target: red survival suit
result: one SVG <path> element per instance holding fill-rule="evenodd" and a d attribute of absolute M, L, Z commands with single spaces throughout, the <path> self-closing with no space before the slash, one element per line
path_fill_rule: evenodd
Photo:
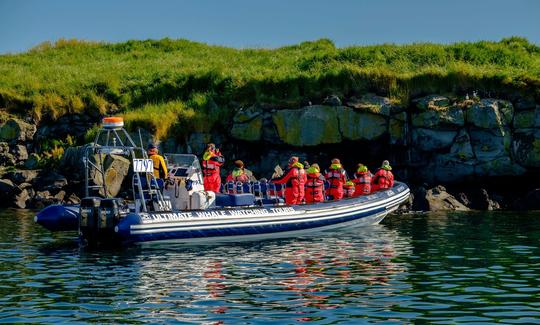
<path fill-rule="evenodd" d="M 221 184 L 220 169 L 224 162 L 224 158 L 219 151 L 206 151 L 203 157 L 202 164 L 204 187 L 205 191 L 211 191 L 219 193 Z"/>
<path fill-rule="evenodd" d="M 372 182 L 372 191 L 377 191 L 379 190 L 391 188 L 394 184 L 394 178 L 393 174 L 390 170 L 386 170 L 380 167 L 373 177 Z"/>
<path fill-rule="evenodd" d="M 356 172 L 352 181 L 355 183 L 355 192 L 354 196 L 367 195 L 371 193 L 371 187 L 372 175 L 370 171 L 365 171 L 367 172 Z"/>
<path fill-rule="evenodd" d="M 305 192 L 305 186 L 307 182 L 307 174 L 305 169 L 304 168 L 303 164 L 302 164 L 298 162 L 293 165 L 298 168 L 299 174 L 299 193 L 298 200 L 297 204 L 304 202 Z"/>
<path fill-rule="evenodd" d="M 327 193 L 330 198 L 334 200 L 338 200 L 342 199 L 344 194 L 343 190 L 343 186 L 346 181 L 346 174 L 344 169 L 338 163 L 339 167 L 332 165 L 338 168 L 332 168 L 326 173 L 325 178 L 329 181 L 330 185 Z"/>
<path fill-rule="evenodd" d="M 317 171 L 306 173 L 307 180 L 306 184 L 305 197 L 305 202 L 309 203 L 324 202 L 324 185 L 325 179 L 323 175 Z"/>
<path fill-rule="evenodd" d="M 293 165 L 289 165 L 289 167 L 286 171 L 283 176 L 273 179 L 272 182 L 276 184 L 286 184 L 285 193 L 285 203 L 291 205 L 301 203 L 298 201 L 300 193 L 300 176 L 298 167 L 295 167 L 293 163 Z"/>

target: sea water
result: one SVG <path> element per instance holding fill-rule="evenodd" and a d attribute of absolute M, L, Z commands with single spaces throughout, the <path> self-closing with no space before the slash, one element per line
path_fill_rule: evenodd
<path fill-rule="evenodd" d="M 91 251 L 79 248 L 75 240 L 76 232 L 51 233 L 33 223 L 33 213 L 28 211 L 2 210 L 0 214 L 0 322 L 69 322 L 131 323 L 148 322 L 251 324 L 346 323 L 357 324 L 374 322 L 395 323 L 540 323 L 540 213 L 487 212 L 390 215 L 378 226 L 317 233 L 291 239 L 244 242 L 240 244 L 189 246 L 178 244 L 155 244 L 110 250 Z"/>

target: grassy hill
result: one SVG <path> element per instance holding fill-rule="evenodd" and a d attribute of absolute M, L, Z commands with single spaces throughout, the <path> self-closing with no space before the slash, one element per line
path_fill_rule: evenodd
<path fill-rule="evenodd" d="M 15 115 L 31 115 L 37 120 L 45 118 L 53 120 L 65 114 L 78 113 L 97 114 L 122 113 L 131 127 L 142 125 L 152 130 L 160 137 L 196 129 L 209 129 L 231 114 L 231 108 L 255 102 L 276 103 L 283 107 L 293 107 L 309 100 L 316 102 L 330 94 L 349 96 L 369 91 L 391 97 L 395 102 L 406 104 L 412 96 L 428 93 L 448 93 L 461 94 L 473 90 L 488 92 L 495 96 L 528 95 L 540 99 L 540 48 L 523 38 L 514 37 L 495 42 L 458 43 L 447 45 L 432 44 L 386 45 L 338 48 L 327 39 L 274 49 L 235 49 L 181 40 L 164 39 L 160 40 L 132 41 L 114 44 L 65 40 L 42 44 L 24 53 L 0 55 L 0 107 Z"/>

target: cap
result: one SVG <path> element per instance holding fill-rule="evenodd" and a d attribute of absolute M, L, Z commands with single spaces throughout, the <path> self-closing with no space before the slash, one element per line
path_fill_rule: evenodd
<path fill-rule="evenodd" d="M 334 164 L 340 164 L 340 160 L 337 158 L 333 158 L 335 159 L 332 159 L 331 163 Z"/>
<path fill-rule="evenodd" d="M 237 168 L 243 168 L 244 166 L 244 165 L 243 161 L 239 160 L 236 160 L 234 163 Z"/>
<path fill-rule="evenodd" d="M 153 149 L 157 149 L 157 146 L 154 144 L 149 144 L 148 149 L 148 150 Z"/>
<path fill-rule="evenodd" d="M 207 149 L 215 150 L 216 148 L 215 144 L 213 143 L 208 143 L 207 145 Z"/>

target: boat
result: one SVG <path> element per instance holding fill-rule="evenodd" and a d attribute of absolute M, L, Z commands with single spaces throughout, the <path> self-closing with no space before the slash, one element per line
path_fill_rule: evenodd
<path fill-rule="evenodd" d="M 279 194 L 284 190 L 276 184 L 261 182 L 226 184 L 221 194 L 204 190 L 202 171 L 197 156 L 189 154 L 165 154 L 170 173 L 166 180 L 156 179 L 153 173 L 153 165 L 141 142 L 137 146 L 123 126 L 123 119 L 116 117 L 103 118 L 103 125 L 92 143 L 86 147 L 83 163 L 85 172 L 85 194 L 79 205 L 53 205 L 45 208 L 36 215 L 35 222 L 52 231 L 78 231 L 81 242 L 87 245 L 131 244 L 158 241 L 174 241 L 190 243 L 253 240 L 294 236 L 310 232 L 356 226 L 361 227 L 377 224 L 407 201 L 410 194 L 408 185 L 397 181 L 392 188 L 357 197 L 311 204 L 286 205 Z M 111 155 L 120 156 L 130 160 L 131 195 L 126 198 L 112 197 L 107 187 L 105 161 Z"/>

